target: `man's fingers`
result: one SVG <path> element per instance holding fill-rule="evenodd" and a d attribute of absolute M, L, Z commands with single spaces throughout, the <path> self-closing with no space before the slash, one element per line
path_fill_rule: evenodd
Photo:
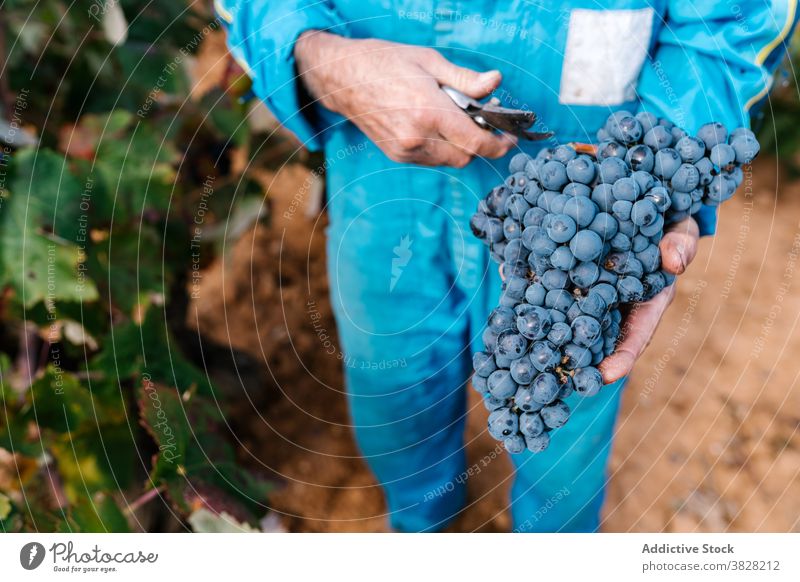
<path fill-rule="evenodd" d="M 498 134 L 481 128 L 461 110 L 449 102 L 449 98 L 445 97 L 442 103 L 442 111 L 438 118 L 438 132 L 445 139 L 471 157 L 475 156 L 495 159 L 503 156 L 517 144 L 516 137 L 506 134 Z"/>
<path fill-rule="evenodd" d="M 424 166 L 447 166 L 460 168 L 465 166 L 473 159 L 469 154 L 451 144 L 440 136 L 436 135 L 432 135 L 424 137 L 417 137 L 412 140 L 401 139 L 392 145 L 396 148 L 399 142 L 400 150 L 397 154 L 389 154 L 390 158 L 402 163 L 409 163 Z M 408 147 L 411 141 L 415 144 L 413 148 Z"/>
<path fill-rule="evenodd" d="M 671 285 L 658 294 L 650 301 L 636 305 L 628 315 L 623 323 L 621 335 L 622 341 L 617 345 L 614 353 L 603 360 L 599 366 L 603 379 L 606 384 L 613 382 L 629 374 L 634 364 L 649 343 L 664 313 L 672 301 L 675 294 L 675 285 Z"/>
<path fill-rule="evenodd" d="M 662 258 L 662 267 L 667 271 L 676 275 L 682 274 L 695 257 L 697 252 L 699 236 L 699 227 L 693 218 L 689 217 L 668 227 L 659 245 Z"/>
<path fill-rule="evenodd" d="M 429 57 L 419 64 L 443 85 L 448 85 L 469 96 L 478 99 L 484 97 L 496 89 L 500 83 L 502 76 L 499 71 L 495 70 L 481 73 L 462 67 L 453 64 L 432 48 Z"/>

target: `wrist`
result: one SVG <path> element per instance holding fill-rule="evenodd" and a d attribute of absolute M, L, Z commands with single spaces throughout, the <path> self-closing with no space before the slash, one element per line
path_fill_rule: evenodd
<path fill-rule="evenodd" d="M 311 97 L 327 108 L 336 111 L 331 94 L 336 89 L 332 85 L 335 78 L 330 71 L 336 67 L 330 66 L 332 62 L 337 60 L 342 49 L 347 40 L 337 35 L 317 30 L 310 30 L 302 33 L 298 38 L 295 44 L 294 50 L 297 72 L 306 90 Z"/>

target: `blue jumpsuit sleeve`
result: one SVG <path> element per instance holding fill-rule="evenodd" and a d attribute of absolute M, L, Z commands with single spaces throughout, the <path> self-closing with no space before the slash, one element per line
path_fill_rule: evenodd
<path fill-rule="evenodd" d="M 657 38 L 652 61 L 641 72 L 637 90 L 642 109 L 671 120 L 691 133 L 696 132 L 701 125 L 710 121 L 719 121 L 730 129 L 749 125 L 750 110 L 767 96 L 773 81 L 773 73 L 781 61 L 797 17 L 797 0 L 743 0 L 734 4 L 717 0 L 670 0 L 665 20 Z M 716 225 L 716 209 L 704 206 L 696 217 L 702 235 L 714 234 Z"/>
<path fill-rule="evenodd" d="M 343 21 L 336 12 L 331 0 L 214 0 L 215 9 L 228 33 L 228 45 L 233 56 L 251 78 L 255 95 L 263 101 L 282 125 L 294 133 L 304 146 L 313 151 L 321 149 L 323 142 L 323 127 L 319 115 L 321 108 L 310 106 L 301 97 L 304 93 L 301 82 L 296 73 L 294 50 L 296 40 L 304 32 L 311 29 L 324 30 L 343 36 L 347 36 L 347 29 Z"/>

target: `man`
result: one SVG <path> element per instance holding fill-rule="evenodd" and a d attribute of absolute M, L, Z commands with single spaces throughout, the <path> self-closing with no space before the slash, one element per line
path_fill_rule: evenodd
<path fill-rule="evenodd" d="M 748 124 L 749 111 L 766 97 L 797 15 L 796 1 L 730 3 L 711 0 L 606 0 L 581 9 L 582 2 L 403 0 L 373 2 L 342 0 L 217 0 L 218 11 L 229 27 L 231 50 L 253 78 L 255 92 L 308 149 L 324 149 L 329 163 L 327 186 L 330 221 L 328 255 L 332 299 L 345 355 L 348 399 L 359 446 L 385 491 L 393 528 L 402 531 L 440 531 L 465 505 L 463 432 L 471 351 L 481 349 L 481 336 L 488 313 L 499 299 L 499 278 L 482 245 L 469 233 L 468 221 L 479 199 L 506 176 L 508 153 L 541 147 L 479 129 L 439 88 L 447 84 L 477 99 L 493 93 L 508 106 L 532 109 L 560 143 L 590 141 L 611 110 L 648 110 L 693 132 L 712 119 L 731 127 Z M 595 399 L 569 398 L 573 415 L 544 453 L 513 455 L 516 471 L 510 504 L 516 529 L 527 531 L 595 531 L 598 527 L 608 458 L 623 381 L 650 338 L 674 294 L 673 285 L 629 318 L 626 338 L 601 366 L 607 385 Z M 694 258 L 698 236 L 714 233 L 715 209 L 705 208 L 697 215 L 673 227 L 660 244 L 665 268 L 679 275 Z M 559 502 L 548 512 L 539 511 L 556 497 Z"/>

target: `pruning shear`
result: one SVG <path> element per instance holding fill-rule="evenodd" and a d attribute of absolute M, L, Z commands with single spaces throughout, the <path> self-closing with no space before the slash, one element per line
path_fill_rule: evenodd
<path fill-rule="evenodd" d="M 482 128 L 488 130 L 498 130 L 522 137 L 528 140 L 535 141 L 543 140 L 552 136 L 553 132 L 541 133 L 526 131 L 532 126 L 536 119 L 534 111 L 507 108 L 500 105 L 500 100 L 495 97 L 484 103 L 478 101 L 449 86 L 442 86 L 442 90 L 451 98 L 456 105 L 472 118 L 474 122 Z"/>

